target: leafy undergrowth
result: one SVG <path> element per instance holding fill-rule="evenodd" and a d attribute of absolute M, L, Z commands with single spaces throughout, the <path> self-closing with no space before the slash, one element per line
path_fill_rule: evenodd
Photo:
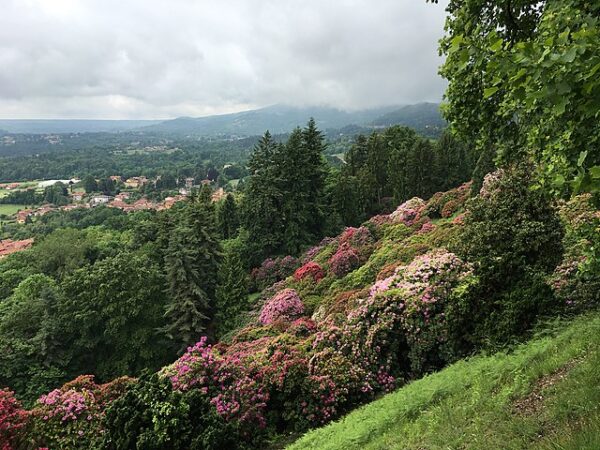
<path fill-rule="evenodd" d="M 512 352 L 473 358 L 456 363 L 437 373 L 427 376 L 357 410 L 338 421 L 309 433 L 288 448 L 292 450 L 321 449 L 488 449 L 492 448 L 515 449 L 600 449 L 600 314 L 596 313 L 576 319 L 567 326 L 562 325 L 551 335 L 536 338 Z"/>

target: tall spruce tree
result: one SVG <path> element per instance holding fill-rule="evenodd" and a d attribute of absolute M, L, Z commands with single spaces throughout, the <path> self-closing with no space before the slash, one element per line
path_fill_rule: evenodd
<path fill-rule="evenodd" d="M 189 201 L 185 208 L 178 212 L 179 216 L 175 227 L 171 232 L 165 258 L 165 263 L 170 301 L 166 309 L 167 325 L 164 330 L 168 336 L 180 345 L 180 351 L 197 341 L 208 325 L 213 313 L 213 307 L 220 254 L 220 245 L 216 236 L 214 212 L 200 197 Z"/>
<path fill-rule="evenodd" d="M 240 325 L 241 314 L 247 309 L 247 300 L 248 288 L 246 272 L 240 254 L 241 250 L 238 245 L 234 245 L 234 241 L 227 245 L 225 250 L 218 277 L 218 284 L 216 293 L 215 316 L 215 330 L 218 338 Z"/>
<path fill-rule="evenodd" d="M 178 344 L 180 352 L 184 351 L 186 347 L 198 340 L 206 327 L 211 307 L 210 299 L 202 286 L 202 281 L 196 266 L 197 254 L 195 250 L 190 244 L 195 240 L 191 229 L 182 227 L 173 230 L 165 260 L 166 272 L 168 283 L 168 292 L 170 300 L 165 313 L 168 323 L 164 330 L 167 336 Z"/>
<path fill-rule="evenodd" d="M 283 219 L 281 213 L 281 207 L 283 195 L 277 161 L 281 152 L 281 146 L 276 143 L 268 130 L 255 146 L 248 165 L 251 174 L 244 190 L 244 196 L 241 208 L 241 222 L 247 234 L 248 253 L 252 256 L 248 259 L 250 264 L 258 264 L 267 255 L 276 253 L 281 246 L 283 231 Z"/>
<path fill-rule="evenodd" d="M 235 200 L 232 194 L 228 193 L 224 200 L 217 206 L 216 214 L 217 226 L 220 234 L 223 239 L 230 239 L 236 237 L 239 224 L 238 212 Z"/>
<path fill-rule="evenodd" d="M 423 198 L 428 198 L 436 191 L 435 178 L 436 169 L 435 168 L 435 157 L 433 145 L 428 140 L 420 138 L 414 143 L 409 152 L 407 162 L 407 181 L 409 188 L 409 196 L 417 196 Z"/>

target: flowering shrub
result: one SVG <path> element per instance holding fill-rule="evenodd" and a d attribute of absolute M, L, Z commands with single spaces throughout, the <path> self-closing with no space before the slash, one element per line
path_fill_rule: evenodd
<path fill-rule="evenodd" d="M 269 258 L 263 261 L 261 265 L 252 271 L 251 276 L 253 281 L 259 289 L 263 289 L 268 286 L 273 284 L 286 278 L 292 274 L 299 264 L 298 259 L 288 255 L 288 256 L 277 258 Z"/>
<path fill-rule="evenodd" d="M 418 221 L 425 206 L 425 202 L 421 199 L 416 196 L 400 205 L 394 212 L 390 214 L 390 218 L 393 223 L 403 223 L 408 226 L 412 225 Z"/>
<path fill-rule="evenodd" d="M 311 261 L 306 263 L 295 271 L 294 276 L 295 280 L 298 281 L 304 280 L 305 278 L 310 277 L 314 282 L 318 282 L 325 277 L 325 273 L 319 264 Z"/>
<path fill-rule="evenodd" d="M 350 227 L 346 228 L 340 237 L 339 241 L 340 245 L 347 244 L 354 247 L 363 247 L 374 243 L 375 240 L 370 230 L 366 226 L 362 226 L 358 228 Z"/>
<path fill-rule="evenodd" d="M 497 169 L 496 171 L 489 173 L 485 175 L 481 189 L 478 195 L 483 198 L 489 198 L 499 193 L 501 189 L 500 181 L 506 176 L 506 172 L 502 169 Z"/>
<path fill-rule="evenodd" d="M 444 218 L 448 218 L 452 216 L 460 207 L 460 204 L 458 200 L 454 199 L 447 201 L 446 203 L 443 207 L 441 213 L 441 217 Z"/>
<path fill-rule="evenodd" d="M 443 218 L 447 218 L 451 216 L 462 207 L 469 198 L 472 182 L 468 182 L 454 189 L 444 192 L 439 192 L 433 195 L 429 200 L 423 210 L 421 216 L 428 216 L 433 219 L 442 217 Z"/>
<path fill-rule="evenodd" d="M 108 408 L 103 423 L 106 438 L 102 445 L 94 448 L 119 449 L 216 449 L 225 448 L 229 449 L 244 448 L 245 438 L 239 434 L 237 424 L 228 422 L 217 413 L 208 396 L 195 389 L 184 391 L 174 390 L 168 379 L 156 375 L 144 376 Z M 250 445 L 252 440 L 248 439 Z"/>
<path fill-rule="evenodd" d="M 262 307 L 259 318 L 260 323 L 264 325 L 270 324 L 279 319 L 291 320 L 300 316 L 304 313 L 304 306 L 296 291 L 292 289 L 284 289 L 269 300 Z"/>
<path fill-rule="evenodd" d="M 572 257 L 567 259 L 556 268 L 549 281 L 555 295 L 562 303 L 567 310 L 573 312 L 581 312 L 596 307 L 600 304 L 600 279 L 580 270 L 581 267 L 585 267 L 586 261 L 586 257 L 582 256 L 577 258 Z"/>
<path fill-rule="evenodd" d="M 124 393 L 133 380 L 126 377 L 120 378 L 103 385 L 98 385 L 94 382 L 93 376 L 87 375 L 79 377 L 60 388 L 40 397 L 37 405 L 32 412 L 32 430 L 31 434 L 37 438 L 36 444 L 52 448 L 93 448 L 97 446 L 103 430 L 100 425 L 107 407 Z"/>
<path fill-rule="evenodd" d="M 463 330 L 461 325 L 469 308 L 461 303 L 465 289 L 475 282 L 472 272 L 472 267 L 454 254 L 442 250 L 438 250 L 418 257 L 407 266 L 398 269 L 396 278 L 392 280 L 387 289 L 398 289 L 404 301 L 404 310 L 402 316 L 402 326 L 410 349 L 408 355 L 413 373 L 422 373 L 437 369 L 459 356 L 463 345 L 461 334 Z"/>
<path fill-rule="evenodd" d="M 348 243 L 345 243 L 340 245 L 337 251 L 329 260 L 330 269 L 337 277 L 341 277 L 352 271 L 360 266 L 360 259 L 355 249 L 351 247 Z"/>
<path fill-rule="evenodd" d="M 19 401 L 14 398 L 13 392 L 6 389 L 0 389 L 0 450 L 17 450 L 22 433 L 27 420 L 27 412 L 23 410 Z"/>
<path fill-rule="evenodd" d="M 304 264 L 308 262 L 313 260 L 324 248 L 337 240 L 334 238 L 326 237 L 321 240 L 319 244 L 311 248 L 304 253 L 301 258 L 301 262 Z"/>
<path fill-rule="evenodd" d="M 430 232 L 434 230 L 437 227 L 431 222 L 425 222 L 421 227 L 418 232 L 418 234 L 425 234 Z"/>

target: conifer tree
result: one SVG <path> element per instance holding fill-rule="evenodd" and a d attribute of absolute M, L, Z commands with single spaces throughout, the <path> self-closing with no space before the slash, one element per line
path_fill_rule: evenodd
<path fill-rule="evenodd" d="M 218 205 L 216 213 L 217 227 L 222 238 L 227 239 L 235 238 L 236 237 L 239 224 L 238 212 L 234 197 L 231 193 L 228 193 L 224 200 Z"/>
<path fill-rule="evenodd" d="M 280 146 L 273 140 L 268 130 L 255 146 L 248 165 L 251 173 L 248 182 L 245 186 L 242 207 L 241 222 L 247 233 L 247 240 L 249 259 L 249 264 L 259 264 L 266 255 L 273 254 L 280 248 L 283 232 L 281 210 L 281 204 L 283 196 L 278 168 L 276 162 L 281 152 Z"/>
<path fill-rule="evenodd" d="M 238 326 L 240 322 L 240 316 L 246 310 L 248 289 L 246 274 L 240 254 L 239 246 L 230 245 L 225 249 L 223 260 L 219 270 L 218 283 L 216 294 L 215 315 L 215 325 L 217 337 L 220 337 Z"/>
<path fill-rule="evenodd" d="M 213 313 L 213 307 L 220 254 L 220 245 L 216 236 L 214 215 L 208 205 L 199 198 L 189 201 L 185 208 L 178 212 L 179 216 L 176 227 L 171 230 L 168 247 L 165 258 L 166 271 L 170 301 L 167 307 L 166 314 L 168 321 L 165 331 L 168 336 L 180 345 L 180 351 L 197 341 L 208 325 Z"/>

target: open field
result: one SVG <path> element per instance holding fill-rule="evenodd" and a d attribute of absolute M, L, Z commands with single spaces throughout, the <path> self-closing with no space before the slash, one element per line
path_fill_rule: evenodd
<path fill-rule="evenodd" d="M 409 384 L 403 388 L 359 409 L 337 422 L 311 432 L 289 447 L 290 450 L 325 449 L 501 449 L 600 449 L 600 313 L 577 319 L 553 336 L 536 339 L 520 347 L 513 353 L 474 358 L 456 363 L 444 370 Z"/>
<path fill-rule="evenodd" d="M 19 210 L 26 209 L 28 205 L 20 205 L 4 204 L 0 204 L 0 215 L 12 215 L 16 214 Z"/>

